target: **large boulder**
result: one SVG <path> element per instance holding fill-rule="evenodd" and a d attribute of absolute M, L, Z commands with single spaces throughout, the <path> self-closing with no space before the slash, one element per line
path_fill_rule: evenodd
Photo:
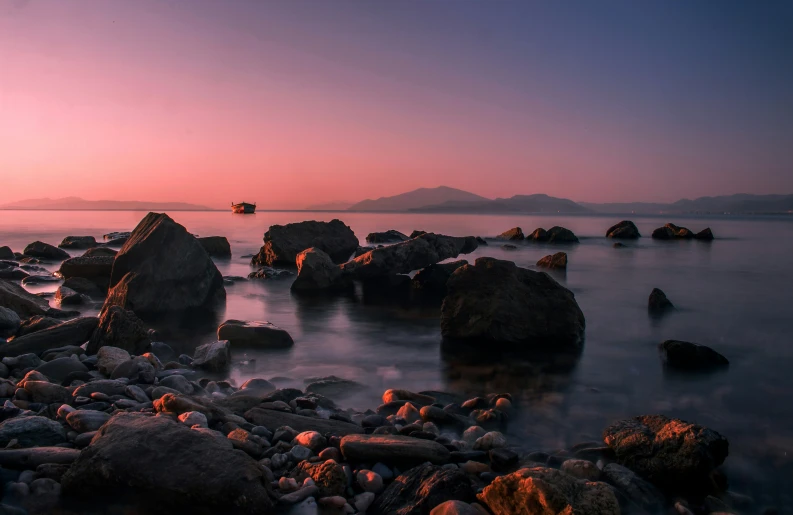
<path fill-rule="evenodd" d="M 294 266 L 297 255 L 304 250 L 314 247 L 328 254 L 334 263 L 341 263 L 347 261 L 357 248 L 359 243 L 357 238 L 351 228 L 338 219 L 328 222 L 307 221 L 283 225 L 272 225 L 264 236 L 264 245 L 256 256 L 252 260 L 252 265 L 283 265 Z"/>
<path fill-rule="evenodd" d="M 614 225 L 607 230 L 606 237 L 614 239 L 637 239 L 641 237 L 638 229 L 632 221 L 624 220 Z"/>
<path fill-rule="evenodd" d="M 65 322 L 59 325 L 18 337 L 7 343 L 0 345 L 0 358 L 17 356 L 30 353 L 40 354 L 50 349 L 71 345 L 81 345 L 90 339 L 100 320 L 95 317 L 82 317 Z"/>
<path fill-rule="evenodd" d="M 396 243 L 406 241 L 411 238 L 401 232 L 394 230 L 389 230 L 384 232 L 376 232 L 368 234 L 365 239 L 367 243 L 378 244 Z"/>
<path fill-rule="evenodd" d="M 106 282 L 110 279 L 114 262 L 114 256 L 95 256 L 91 257 L 79 256 L 64 261 L 57 272 L 65 279 L 76 277 L 80 277 L 90 279 L 99 279 Z"/>
<path fill-rule="evenodd" d="M 104 425 L 62 478 L 63 491 L 66 495 L 91 497 L 98 491 L 111 494 L 132 492 L 159 510 L 164 506 L 171 506 L 181 511 L 191 506 L 220 513 L 238 511 L 249 514 L 270 514 L 272 507 L 262 472 L 257 463 L 243 452 L 235 451 L 227 440 L 214 436 L 211 431 L 194 430 L 168 417 L 158 417 L 135 413 L 118 413 Z"/>
<path fill-rule="evenodd" d="M 227 320 L 218 327 L 217 334 L 218 340 L 228 340 L 232 346 L 255 348 L 285 348 L 290 347 L 295 344 L 292 338 L 286 330 L 280 328 L 269 322 L 263 321 L 249 321 Z"/>
<path fill-rule="evenodd" d="M 25 247 L 23 254 L 26 256 L 49 260 L 56 261 L 61 261 L 69 258 L 71 256 L 65 251 L 49 244 L 39 241 L 35 241 Z"/>
<path fill-rule="evenodd" d="M 227 238 L 220 236 L 211 236 L 209 237 L 201 237 L 197 238 L 198 241 L 209 255 L 212 257 L 221 258 L 231 258 L 231 248 Z"/>
<path fill-rule="evenodd" d="M 123 349 L 131 354 L 140 355 L 148 350 L 150 343 L 148 333 L 142 321 L 132 311 L 124 309 L 118 306 L 110 306 L 101 313 L 98 326 L 91 336 L 86 350 L 88 354 L 96 354 L 101 347 L 108 346 Z"/>
<path fill-rule="evenodd" d="M 48 301 L 41 297 L 30 293 L 22 287 L 12 282 L 6 280 L 0 279 L 0 306 L 10 309 L 18 314 L 20 318 L 26 318 L 39 315 L 44 315 L 50 308 Z"/>
<path fill-rule="evenodd" d="M 546 256 L 539 260 L 536 264 L 536 266 L 545 268 L 556 269 L 566 269 L 568 260 L 567 258 L 567 254 L 563 252 L 558 252 L 554 254 Z"/>
<path fill-rule="evenodd" d="M 614 450 L 618 462 L 655 484 L 664 488 L 686 491 L 700 487 L 708 482 L 710 473 L 724 462 L 728 454 L 728 442 L 726 438 L 714 431 L 699 425 L 659 415 L 648 415 L 620 421 L 605 429 L 603 433 L 603 439 L 610 448 Z"/>
<path fill-rule="evenodd" d="M 408 470 L 398 477 L 374 502 L 366 512 L 372 515 L 420 515 L 429 514 L 432 509 L 445 502 L 453 500 L 467 502 L 475 501 L 475 494 L 471 482 L 464 471 L 460 469 L 446 469 L 427 463 Z"/>
<path fill-rule="evenodd" d="M 525 236 L 521 228 L 519 227 L 515 227 L 497 236 L 498 239 L 502 239 L 512 241 L 519 241 L 524 240 Z"/>
<path fill-rule="evenodd" d="M 226 299 L 226 294 L 221 274 L 197 239 L 165 214 L 149 213 L 138 225 L 115 258 L 110 281 L 110 289 L 103 311 L 113 306 L 119 306 L 133 311 L 139 316 L 143 317 L 213 308 Z"/>
<path fill-rule="evenodd" d="M 443 303 L 441 313 L 441 331 L 445 343 L 453 344 L 457 342 L 481 345 L 494 344 L 518 351 L 581 350 L 583 343 L 585 320 L 572 292 L 562 286 L 545 273 L 519 268 L 512 262 L 486 257 L 477 259 L 474 265 L 465 265 L 454 272 L 447 283 L 448 293 Z"/>
<path fill-rule="evenodd" d="M 324 290 L 338 288 L 343 288 L 349 285 L 351 281 L 346 281 L 342 278 L 343 274 L 342 269 L 332 261 L 329 255 L 320 249 L 312 247 L 301 252 L 297 255 L 296 262 L 298 270 L 298 276 L 292 284 L 291 289 L 297 291 L 307 291 Z"/>
<path fill-rule="evenodd" d="M 617 498 L 609 486 L 604 483 L 579 480 L 559 470 L 545 467 L 522 468 L 511 474 L 496 478 L 491 484 L 484 488 L 479 498 L 490 510 L 495 515 L 552 515 L 559 514 L 592 515 L 617 515 L 621 513 Z"/>
<path fill-rule="evenodd" d="M 58 247 L 68 249 L 88 249 L 99 245 L 93 236 L 66 236 L 58 246 Z"/>
<path fill-rule="evenodd" d="M 675 369 L 688 370 L 712 370 L 729 366 L 729 360 L 718 352 L 709 347 L 689 342 L 674 340 L 668 340 L 663 342 L 658 346 L 665 366 Z"/>

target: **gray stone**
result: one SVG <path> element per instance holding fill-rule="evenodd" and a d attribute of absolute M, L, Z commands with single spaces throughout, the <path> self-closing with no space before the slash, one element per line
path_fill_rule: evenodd
<path fill-rule="evenodd" d="M 105 376 L 110 376 L 118 365 L 131 359 L 130 353 L 121 348 L 110 346 L 104 346 L 99 348 L 97 354 L 97 370 Z"/>
<path fill-rule="evenodd" d="M 205 369 L 209 371 L 222 371 L 227 369 L 230 365 L 231 358 L 230 355 L 230 343 L 226 340 L 210 343 L 199 346 L 196 350 L 193 357 L 193 366 L 199 368 Z"/>
<path fill-rule="evenodd" d="M 109 414 L 101 411 L 85 410 L 77 410 L 66 416 L 66 421 L 73 429 L 79 433 L 89 432 L 98 430 L 111 418 Z"/>
<path fill-rule="evenodd" d="M 74 355 L 66 357 L 60 357 L 44 363 L 37 367 L 36 370 L 44 375 L 53 382 L 59 383 L 65 380 L 70 374 L 77 373 L 88 373 L 88 368 Z"/>
<path fill-rule="evenodd" d="M 292 338 L 286 330 L 280 328 L 269 322 L 263 321 L 249 321 L 227 320 L 218 327 L 217 334 L 218 340 L 227 340 L 235 347 L 268 348 L 282 348 L 291 347 L 294 343 Z"/>
<path fill-rule="evenodd" d="M 61 424 L 42 416 L 19 416 L 14 418 L 8 419 L 0 423 L 0 446 L 5 447 L 11 440 L 16 439 L 21 447 L 47 446 L 60 444 L 66 442 L 66 433 Z"/>

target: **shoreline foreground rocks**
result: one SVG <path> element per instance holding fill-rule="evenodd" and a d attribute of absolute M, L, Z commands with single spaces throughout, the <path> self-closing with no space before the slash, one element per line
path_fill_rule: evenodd
<path fill-rule="evenodd" d="M 312 248 L 320 249 L 328 255 L 335 264 L 342 263 L 348 260 L 358 247 L 359 243 L 351 228 L 338 219 L 327 222 L 307 221 L 282 225 L 272 225 L 264 235 L 264 244 L 257 255 L 252 258 L 251 264 L 255 266 L 294 266 L 298 254 L 307 249 Z"/>

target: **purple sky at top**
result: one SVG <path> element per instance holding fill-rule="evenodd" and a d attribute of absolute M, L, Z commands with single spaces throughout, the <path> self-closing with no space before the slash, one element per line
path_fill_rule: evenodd
<path fill-rule="evenodd" d="M 584 201 L 672 201 L 684 197 L 738 193 L 793 193 L 793 2 L 617 1 L 522 2 L 442 1 L 368 2 L 337 0 L 243 1 L 65 0 L 54 2 L 16 0 L 0 4 L 0 203 L 30 198 L 76 196 L 91 199 L 186 201 L 220 207 L 244 199 L 269 208 L 296 208 L 323 202 L 380 197 L 424 186 L 448 185 L 491 197 L 541 193 Z"/>

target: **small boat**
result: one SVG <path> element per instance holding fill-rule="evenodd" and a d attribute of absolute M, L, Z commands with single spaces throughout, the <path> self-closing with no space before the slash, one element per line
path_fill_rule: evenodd
<path fill-rule="evenodd" d="M 252 214 L 255 212 L 256 204 L 252 204 L 244 202 L 236 204 L 232 204 L 232 212 L 239 214 Z"/>

